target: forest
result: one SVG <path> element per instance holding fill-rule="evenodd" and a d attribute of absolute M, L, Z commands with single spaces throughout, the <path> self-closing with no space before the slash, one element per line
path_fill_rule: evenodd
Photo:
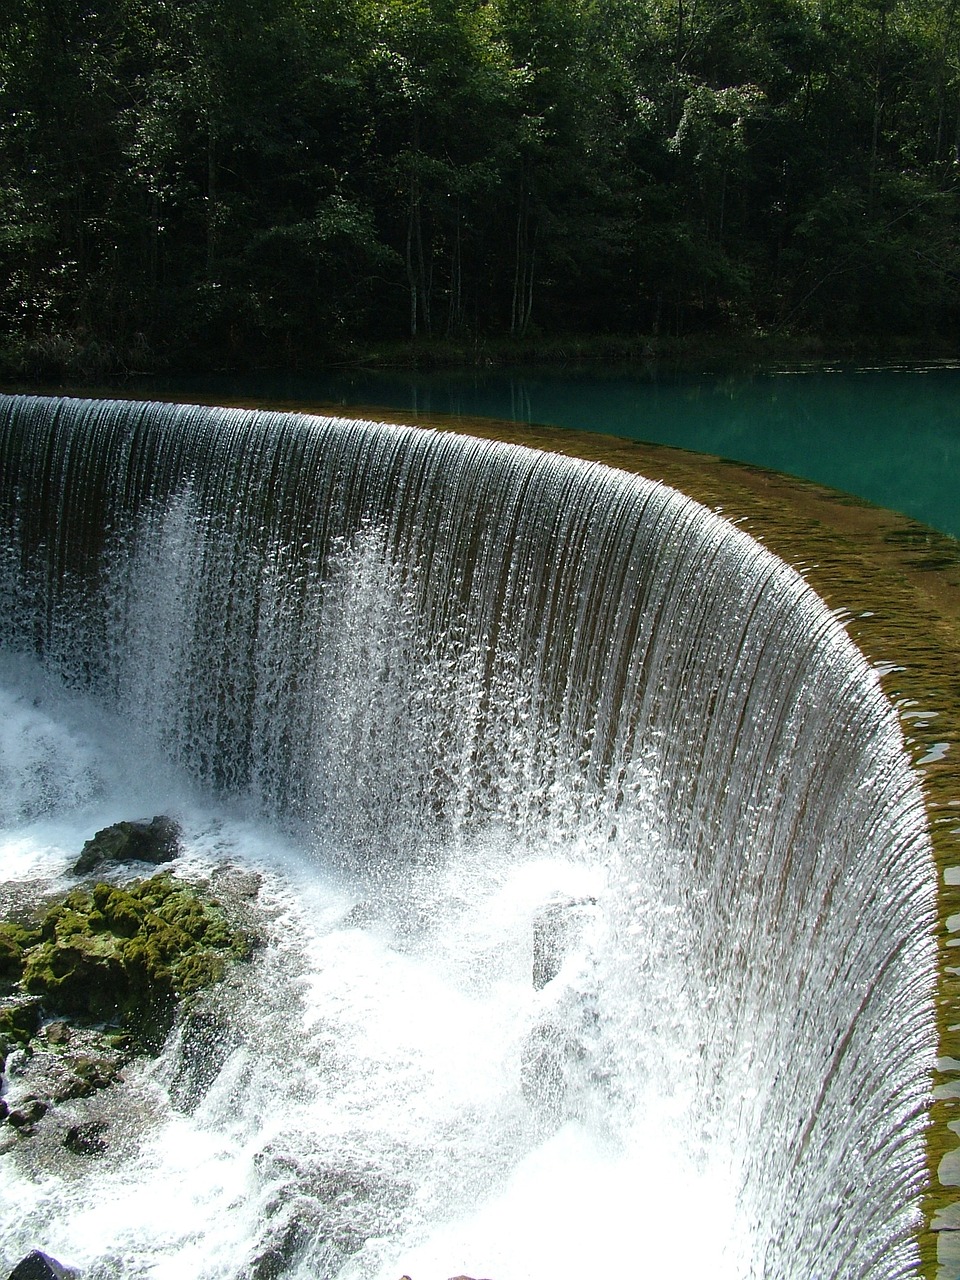
<path fill-rule="evenodd" d="M 15 0 L 9 0 L 0 36 L 0 372 L 6 377 L 94 377 L 133 371 L 309 367 L 358 357 L 390 342 L 426 353 L 570 337 L 649 344 L 695 335 L 767 335 L 832 342 L 896 339 L 946 344 L 960 334 L 960 0 Z"/>

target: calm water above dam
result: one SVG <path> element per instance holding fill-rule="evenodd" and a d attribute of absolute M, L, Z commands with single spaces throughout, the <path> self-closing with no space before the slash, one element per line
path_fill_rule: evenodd
<path fill-rule="evenodd" d="M 759 372 L 677 372 L 652 364 L 648 367 L 469 371 L 440 373 L 347 371 L 315 377 L 180 380 L 163 392 L 181 399 L 191 395 L 262 398 L 313 403 L 378 405 L 421 414 L 481 415 L 595 431 L 703 452 L 781 471 L 850 492 L 879 505 L 902 512 L 957 538 L 960 530 L 960 367 L 919 365 L 890 368 L 772 368 Z M 146 389 L 152 394 L 163 389 L 156 381 Z"/>

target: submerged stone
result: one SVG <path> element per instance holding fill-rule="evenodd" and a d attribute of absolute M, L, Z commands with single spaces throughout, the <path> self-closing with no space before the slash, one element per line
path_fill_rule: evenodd
<path fill-rule="evenodd" d="M 158 865 L 174 860 L 179 854 L 180 827 L 173 819 L 160 815 L 149 821 L 122 821 L 96 832 L 93 838 L 86 842 L 73 869 L 76 874 L 87 874 L 103 864 L 136 861 Z"/>
<path fill-rule="evenodd" d="M 540 990 L 557 976 L 567 955 L 579 940 L 591 911 L 597 905 L 594 898 L 571 898 L 550 902 L 540 910 L 533 921 L 533 955 L 532 976 L 535 989 Z"/>
<path fill-rule="evenodd" d="M 64 1137 L 64 1146 L 75 1155 L 84 1156 L 98 1156 L 103 1154 L 107 1151 L 108 1145 L 105 1136 L 108 1126 L 106 1121 L 93 1121 L 71 1126 Z"/>

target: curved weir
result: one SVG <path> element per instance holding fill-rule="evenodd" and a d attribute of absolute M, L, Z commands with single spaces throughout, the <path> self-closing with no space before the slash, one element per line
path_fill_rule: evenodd
<path fill-rule="evenodd" d="M 578 870 L 538 905 L 578 915 L 577 960 L 537 994 L 567 983 L 545 1015 L 541 1005 L 498 1063 L 511 1096 L 478 1126 L 488 1142 L 448 1157 L 422 1153 L 404 1171 L 420 1190 L 459 1173 L 467 1208 L 443 1202 L 445 1220 L 483 1205 L 482 1189 L 566 1131 L 589 1135 L 612 1159 L 641 1276 L 647 1245 L 629 1219 L 637 1201 L 663 1193 L 675 1217 L 665 1252 L 671 1274 L 741 1277 L 893 1277 L 918 1275 L 919 1205 L 927 1174 L 924 1136 L 937 1034 L 933 1015 L 935 874 L 921 793 L 880 682 L 832 613 L 800 576 L 734 525 L 668 487 L 598 465 L 510 445 L 396 426 L 245 410 L 13 397 L 0 399 L 0 637 L 8 652 L 33 654 L 67 686 L 123 718 L 129 754 L 163 757 L 205 791 L 307 844 L 323 871 L 382 896 L 401 937 L 434 927 L 439 906 L 422 889 L 496 846 L 507 865 L 549 860 Z M 429 1233 L 431 1195 L 397 1197 L 380 1182 L 377 1224 L 334 1250 L 321 1225 L 281 1276 L 395 1276 L 410 1265 L 381 1241 Z M 693 1258 L 681 1234 L 691 1215 L 712 1232 L 704 1258 Z M 252 1215 L 265 1191 L 251 1179 L 236 1215 Z M 197 1274 L 247 1276 L 240 1244 L 236 1261 Z M 611 1230 L 580 1204 L 584 1238 Z M 176 1255 L 170 1241 L 140 1248 L 143 1257 Z"/>

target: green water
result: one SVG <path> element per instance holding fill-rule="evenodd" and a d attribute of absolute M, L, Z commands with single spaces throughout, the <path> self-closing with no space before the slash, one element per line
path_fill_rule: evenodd
<path fill-rule="evenodd" d="M 463 373 L 348 372 L 308 378 L 207 379 L 177 386 L 175 394 L 242 395 L 307 402 L 377 405 L 410 412 L 486 416 L 596 431 L 703 452 L 781 471 L 831 486 L 911 516 L 954 537 L 960 537 L 960 367 L 918 366 L 890 368 L 781 368 L 735 373 L 665 371 L 653 365 L 629 369 L 558 369 L 471 371 Z"/>

